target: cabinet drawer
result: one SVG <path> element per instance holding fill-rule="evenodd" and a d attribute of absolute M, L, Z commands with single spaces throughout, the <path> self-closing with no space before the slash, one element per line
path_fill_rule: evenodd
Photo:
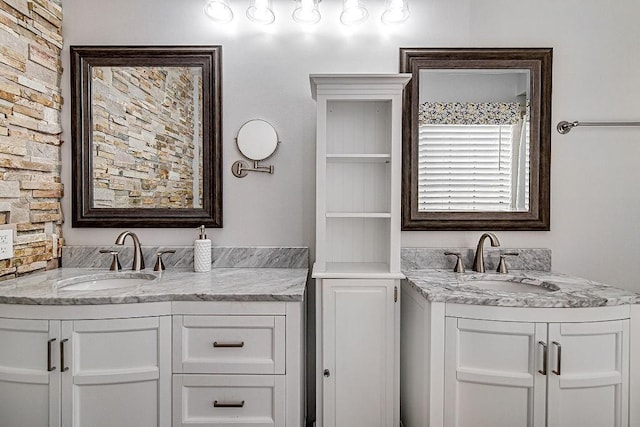
<path fill-rule="evenodd" d="M 285 374 L 285 316 L 174 316 L 174 373 L 267 374 Z"/>
<path fill-rule="evenodd" d="M 174 375 L 173 390 L 173 426 L 187 426 L 196 425 L 200 427 L 208 426 L 213 427 L 219 426 L 250 427 L 283 427 L 285 423 L 285 377 L 272 375 Z"/>

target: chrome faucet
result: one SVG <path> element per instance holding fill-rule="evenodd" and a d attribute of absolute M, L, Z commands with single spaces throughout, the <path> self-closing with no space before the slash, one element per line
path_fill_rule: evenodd
<path fill-rule="evenodd" d="M 131 236 L 134 246 L 134 250 L 132 266 L 132 270 L 139 271 L 137 270 L 142 270 L 145 268 L 144 257 L 143 258 L 140 242 L 136 234 L 130 231 L 123 231 L 117 238 L 115 244 L 118 245 L 123 245 L 125 240 L 127 236 Z"/>
<path fill-rule="evenodd" d="M 498 239 L 495 234 L 489 232 L 483 234 L 480 238 L 477 246 L 473 266 L 473 271 L 484 273 L 485 272 L 483 247 L 485 239 L 488 237 L 490 240 L 492 247 L 499 247 L 500 243 Z"/>

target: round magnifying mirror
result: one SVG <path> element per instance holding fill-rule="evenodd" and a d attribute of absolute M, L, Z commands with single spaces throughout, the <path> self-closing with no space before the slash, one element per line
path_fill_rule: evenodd
<path fill-rule="evenodd" d="M 263 160 L 271 156 L 277 148 L 278 142 L 278 136 L 276 131 L 270 123 L 260 119 L 254 119 L 243 124 L 238 132 L 236 140 L 238 148 L 242 154 L 250 160 L 259 161 Z"/>

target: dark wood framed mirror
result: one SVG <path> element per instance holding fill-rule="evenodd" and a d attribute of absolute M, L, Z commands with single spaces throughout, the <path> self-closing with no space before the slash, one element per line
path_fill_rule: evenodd
<path fill-rule="evenodd" d="M 412 79 L 405 89 L 403 110 L 402 230 L 550 230 L 550 169 L 552 48 L 400 48 L 400 72 L 412 74 Z"/>
<path fill-rule="evenodd" d="M 73 183 L 73 227 L 193 227 L 197 226 L 222 227 L 221 78 L 221 46 L 70 46 Z"/>

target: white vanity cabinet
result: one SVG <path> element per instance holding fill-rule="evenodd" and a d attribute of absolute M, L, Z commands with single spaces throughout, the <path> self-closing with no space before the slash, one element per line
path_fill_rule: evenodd
<path fill-rule="evenodd" d="M 470 305 L 428 301 L 410 285 L 403 283 L 401 398 L 401 418 L 406 426 L 476 427 L 491 426 L 563 427 L 568 426 L 603 427 L 629 427 L 629 421 L 630 305 L 587 308 L 528 308 Z"/>
<path fill-rule="evenodd" d="M 557 427 L 568 426 L 619 427 L 628 425 L 628 361 L 627 357 L 629 340 L 628 320 L 614 320 L 598 322 L 558 323 L 543 323 L 483 320 L 447 316 L 445 328 L 445 395 L 444 424 L 448 426 L 541 426 Z"/>
<path fill-rule="evenodd" d="M 0 319 L 0 339 L 2 346 L 0 353 L 0 410 L 2 425 L 13 426 L 155 426 L 169 426 L 169 416 L 171 371 L 170 362 L 170 318 L 166 316 L 96 320 Z"/>
<path fill-rule="evenodd" d="M 0 304 L 0 426 L 14 427 L 166 427 L 170 426 L 299 427 L 305 425 L 304 396 L 304 301 L 249 301 L 160 302 L 132 304 L 49 306 Z"/>
<path fill-rule="evenodd" d="M 399 304 L 398 290 L 402 276 L 400 270 L 400 201 L 402 114 L 402 92 L 411 75 L 336 75 L 310 75 L 312 96 L 317 102 L 316 201 L 316 261 L 313 272 L 316 284 L 316 426 L 321 427 L 394 427 L 399 425 Z"/>

